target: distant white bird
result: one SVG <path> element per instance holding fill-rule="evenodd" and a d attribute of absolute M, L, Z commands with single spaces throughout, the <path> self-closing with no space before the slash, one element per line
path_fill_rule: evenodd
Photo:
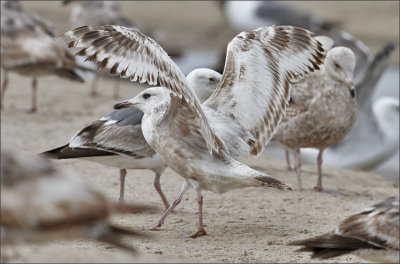
<path fill-rule="evenodd" d="M 335 231 L 307 239 L 295 241 L 288 244 L 290 245 L 305 246 L 298 251 L 309 251 L 313 252 L 312 258 L 327 259 L 347 254 L 354 254 L 364 259 L 378 263 L 399 263 L 400 254 L 399 256 L 400 249 L 399 242 L 400 238 L 399 213 L 399 197 L 392 197 L 373 205 L 365 209 L 359 213 L 351 216 L 342 221 Z"/>
<path fill-rule="evenodd" d="M 393 155 L 399 148 L 399 103 L 397 98 L 383 97 L 373 103 L 372 96 L 376 89 L 376 85 L 383 73 L 388 67 L 390 55 L 394 48 L 393 44 L 389 43 L 376 55 L 373 62 L 369 67 L 365 78 L 356 86 L 363 86 L 363 89 L 355 89 L 360 92 L 356 94 L 358 107 L 357 112 L 357 119 L 353 128 L 343 140 L 327 149 L 324 153 L 324 165 L 329 167 L 350 168 L 369 170 L 378 166 Z M 307 149 L 302 152 L 302 159 L 304 162 L 313 163 L 314 158 L 317 154 L 313 149 Z"/>
<path fill-rule="evenodd" d="M 88 56 L 88 60 L 98 61 L 101 67 L 110 69 L 110 74 L 116 74 L 134 81 L 147 82 L 151 85 L 158 82 L 163 86 L 147 89 L 128 102 L 117 104 L 114 108 L 136 107 L 143 111 L 142 130 L 146 140 L 160 155 L 166 164 L 185 179 L 181 194 L 164 214 L 162 218 L 148 229 L 154 229 L 161 226 L 167 216 L 180 202 L 183 195 L 191 186 L 195 186 L 198 195 L 199 213 L 199 229 L 189 237 L 195 237 L 206 234 L 202 219 L 202 199 L 201 188 L 221 193 L 237 187 L 265 186 L 283 189 L 291 189 L 280 181 L 250 168 L 234 159 L 244 152 L 256 155 L 261 152 L 265 144 L 273 135 L 284 113 L 289 98 L 290 86 L 289 82 L 303 77 L 323 63 L 325 56 L 321 43 L 311 38 L 309 32 L 303 29 L 289 26 L 275 26 L 260 28 L 250 32 L 243 32 L 234 38 L 228 45 L 226 62 L 223 77 L 217 88 L 209 99 L 202 106 L 187 82 L 186 78 L 176 65 L 155 41 L 134 30 L 118 26 L 90 26 L 72 30 L 64 34 L 74 39 L 68 46 L 82 48 L 78 55 Z"/>
<path fill-rule="evenodd" d="M 150 169 L 156 174 L 154 182 L 154 185 L 162 200 L 166 209 L 170 207 L 169 203 L 161 189 L 160 182 L 160 177 L 166 167 L 160 156 L 148 145 L 143 136 L 141 126 L 143 114 L 141 110 L 134 108 L 124 108 L 126 109 L 115 110 L 102 118 L 87 125 L 72 137 L 69 143 L 61 147 L 50 150 L 43 153 L 58 159 L 63 159 L 80 158 L 100 163 L 108 166 L 120 168 L 120 202 L 124 202 L 124 192 L 126 169 Z M 221 79 L 222 75 L 210 69 L 196 69 L 187 76 L 187 81 L 189 85 L 195 92 L 201 102 L 205 101 L 213 92 Z"/>
<path fill-rule="evenodd" d="M 353 53 L 350 49 L 343 47 L 336 47 L 329 50 L 327 56 L 325 63 L 321 70 L 296 83 L 293 84 L 290 103 L 285 116 L 280 124 L 274 139 L 295 152 L 295 167 L 298 180 L 298 187 L 301 192 L 301 171 L 300 148 L 317 148 L 319 152 L 317 160 L 318 168 L 318 180 L 316 188 L 319 192 L 324 191 L 322 184 L 322 172 L 321 168 L 323 151 L 328 147 L 340 141 L 350 130 L 355 122 L 356 114 L 356 106 L 353 76 L 355 64 L 355 57 Z M 289 168 L 288 155 L 286 155 Z"/>
<path fill-rule="evenodd" d="M 141 237 L 141 234 L 112 224 L 108 221 L 108 217 L 117 212 L 117 207 L 109 202 L 103 194 L 73 175 L 58 170 L 47 160 L 42 157 L 22 152 L 17 152 L 2 148 L 1 153 L 1 245 L 3 250 L 5 246 L 21 243 L 30 243 L 49 242 L 58 239 L 71 239 L 84 238 L 107 243 L 134 252 L 133 248 L 121 242 L 121 237 L 124 235 Z M 143 210 L 146 206 L 129 206 L 129 208 Z"/>
<path fill-rule="evenodd" d="M 51 23 L 35 14 L 24 10 L 19 1 L 1 1 L 1 66 L 4 72 L 1 93 L 1 107 L 3 107 L 3 103 L 8 81 L 8 71 L 13 71 L 23 75 L 33 76 L 32 87 L 32 107 L 30 112 L 37 112 L 37 77 L 43 75 L 54 74 L 72 80 L 82 82 L 84 81 L 81 76 L 77 73 L 77 70 L 87 71 L 88 69 L 77 64 L 68 51 L 57 42 L 54 38 L 58 35 Z"/>

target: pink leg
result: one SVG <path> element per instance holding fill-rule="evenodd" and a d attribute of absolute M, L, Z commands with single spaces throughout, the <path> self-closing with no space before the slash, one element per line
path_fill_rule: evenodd
<path fill-rule="evenodd" d="M 321 192 L 323 191 L 322 182 L 322 167 L 321 169 L 322 163 L 322 156 L 323 150 L 320 150 L 318 155 L 317 158 L 318 174 L 318 179 L 316 189 L 317 191 Z"/>
<path fill-rule="evenodd" d="M 294 151 L 295 155 L 295 169 L 298 181 L 298 191 L 302 191 L 301 174 L 301 166 L 302 166 L 300 158 L 300 149 L 297 149 Z"/>
<path fill-rule="evenodd" d="M 285 154 L 287 165 L 287 170 L 290 171 L 292 170 L 290 163 L 290 160 L 289 149 L 285 148 Z"/>
<path fill-rule="evenodd" d="M 1 90 L 1 95 L 0 108 L 3 109 L 3 104 L 5 93 L 6 87 L 7 89 L 8 79 L 8 72 L 5 70 L 3 70 L 3 79 L 4 77 Z"/>
<path fill-rule="evenodd" d="M 119 200 L 120 204 L 125 204 L 124 195 L 125 182 L 125 178 L 127 173 L 126 169 L 120 169 L 120 196 Z"/>
<path fill-rule="evenodd" d="M 92 83 L 91 91 L 90 95 L 93 97 L 97 96 L 97 87 L 100 76 L 101 75 L 97 72 L 96 71 L 94 79 Z"/>
<path fill-rule="evenodd" d="M 37 111 L 37 79 L 35 76 L 32 81 L 32 108 L 27 112 L 32 113 L 33 113 Z"/>
<path fill-rule="evenodd" d="M 114 99 L 118 99 L 119 98 L 119 94 L 120 80 L 119 78 L 116 78 L 114 86 Z"/>
<path fill-rule="evenodd" d="M 158 227 L 162 227 L 161 226 L 164 222 L 166 218 L 174 209 L 181 201 L 184 194 L 189 188 L 190 190 L 191 185 L 186 179 L 182 186 L 180 195 L 178 197 L 164 213 L 162 217 L 157 221 L 153 224 L 149 226 L 143 229 L 154 230 Z"/>
<path fill-rule="evenodd" d="M 316 187 L 313 189 L 315 189 L 319 192 L 328 193 L 328 194 L 345 195 L 342 193 L 337 191 L 331 190 L 327 190 L 323 188 L 322 183 L 322 161 L 323 163 L 322 157 L 323 153 L 324 149 L 320 150 L 318 156 L 317 156 L 318 174 L 318 179 Z"/>
<path fill-rule="evenodd" d="M 161 173 L 157 172 L 156 173 L 156 174 L 154 182 L 154 186 L 162 200 L 167 211 L 170 206 L 170 205 L 168 201 L 161 188 L 160 183 L 160 179 Z"/>
<path fill-rule="evenodd" d="M 196 189 L 198 199 L 199 213 L 199 221 L 198 230 L 192 234 L 187 236 L 182 237 L 184 238 L 195 238 L 206 235 L 207 234 L 205 229 L 204 227 L 202 214 L 203 198 L 202 196 L 200 187 L 197 186 Z"/>

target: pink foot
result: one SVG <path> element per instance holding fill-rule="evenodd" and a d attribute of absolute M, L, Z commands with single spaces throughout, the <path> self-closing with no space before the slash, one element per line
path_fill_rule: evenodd
<path fill-rule="evenodd" d="M 205 227 L 202 227 L 200 228 L 195 232 L 189 235 L 183 236 L 181 237 L 184 238 L 191 238 L 193 239 L 198 237 L 207 235 L 207 233 L 205 229 L 203 228 Z"/>
<path fill-rule="evenodd" d="M 143 228 L 142 230 L 157 230 L 158 227 L 161 227 L 162 223 L 163 222 L 158 221 L 153 224 L 149 226 Z"/>

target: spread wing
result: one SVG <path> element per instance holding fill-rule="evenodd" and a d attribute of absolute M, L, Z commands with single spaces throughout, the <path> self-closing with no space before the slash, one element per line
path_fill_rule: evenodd
<path fill-rule="evenodd" d="M 108 25 L 104 26 L 97 26 L 93 25 L 80 27 L 63 34 L 75 40 L 69 43 L 69 47 L 74 47 L 83 48 L 76 54 L 80 56 L 87 56 L 87 60 L 93 61 L 98 63 L 100 68 L 104 68 L 110 70 L 110 75 L 118 75 L 123 78 L 129 78 L 133 81 L 146 82 L 151 85 L 160 84 L 171 91 L 173 95 L 184 98 L 188 104 L 188 108 L 196 117 L 201 122 L 200 133 L 204 138 L 209 151 L 215 150 L 218 151 L 218 146 L 215 134 L 213 133 L 197 98 L 194 93 L 189 87 L 184 75 L 175 63 L 170 59 L 168 55 L 154 40 L 135 30 L 119 26 Z"/>
<path fill-rule="evenodd" d="M 250 147 L 250 153 L 255 155 L 261 152 L 265 143 L 269 141 L 275 132 L 282 117 L 285 112 L 289 97 L 290 82 L 299 79 L 319 68 L 325 57 L 325 52 L 320 42 L 311 38 L 310 32 L 303 29 L 290 26 L 272 26 L 259 28 L 251 32 L 243 32 L 236 36 L 228 45 L 224 73 L 221 81 L 212 96 L 203 104 L 223 114 L 239 124 L 253 135 L 255 140 L 246 141 Z"/>

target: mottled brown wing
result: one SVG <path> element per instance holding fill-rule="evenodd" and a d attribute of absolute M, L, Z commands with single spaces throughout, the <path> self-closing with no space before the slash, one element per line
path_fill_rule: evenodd
<path fill-rule="evenodd" d="M 337 232 L 342 235 L 348 237 L 356 238 L 382 248 L 400 249 L 399 244 L 400 235 L 399 216 L 399 197 L 391 197 L 372 206 L 359 213 L 349 217 L 342 222 L 338 228 Z"/>
<path fill-rule="evenodd" d="M 69 47 L 74 47 L 83 48 L 76 54 L 80 56 L 87 56 L 87 60 L 93 61 L 98 63 L 100 68 L 109 69 L 111 75 L 118 75 L 123 78 L 129 78 L 133 81 L 146 82 L 153 86 L 159 83 L 180 98 L 184 98 L 188 104 L 188 111 L 192 111 L 193 113 L 201 123 L 200 131 L 205 140 L 209 151 L 215 150 L 218 151 L 218 146 L 216 138 L 210 127 L 198 100 L 195 94 L 189 87 L 184 75 L 173 61 L 169 57 L 167 53 L 152 39 L 137 31 L 126 27 L 109 25 L 103 26 L 91 25 L 93 26 L 83 26 L 67 32 L 63 35 L 70 37 L 75 40 L 69 43 Z"/>
<path fill-rule="evenodd" d="M 285 111 L 289 99 L 290 87 L 290 82 L 299 79 L 319 68 L 325 57 L 325 52 L 320 43 L 312 38 L 309 31 L 289 26 L 272 26 L 268 27 L 262 27 L 250 32 L 243 32 L 236 36 L 228 45 L 224 72 L 222 79 L 214 93 L 204 104 L 206 106 L 222 113 L 252 133 L 255 139 L 247 141 L 250 147 L 250 153 L 255 155 L 261 152 L 264 146 L 272 137 Z"/>
<path fill-rule="evenodd" d="M 313 253 L 312 257 L 315 258 L 326 259 L 336 257 L 341 255 L 346 254 L 358 249 L 377 248 L 368 243 L 358 239 L 341 236 L 333 233 L 328 233 L 323 235 L 310 238 L 309 239 L 299 240 L 288 243 L 290 245 L 305 246 L 298 251 L 309 251 Z"/>

